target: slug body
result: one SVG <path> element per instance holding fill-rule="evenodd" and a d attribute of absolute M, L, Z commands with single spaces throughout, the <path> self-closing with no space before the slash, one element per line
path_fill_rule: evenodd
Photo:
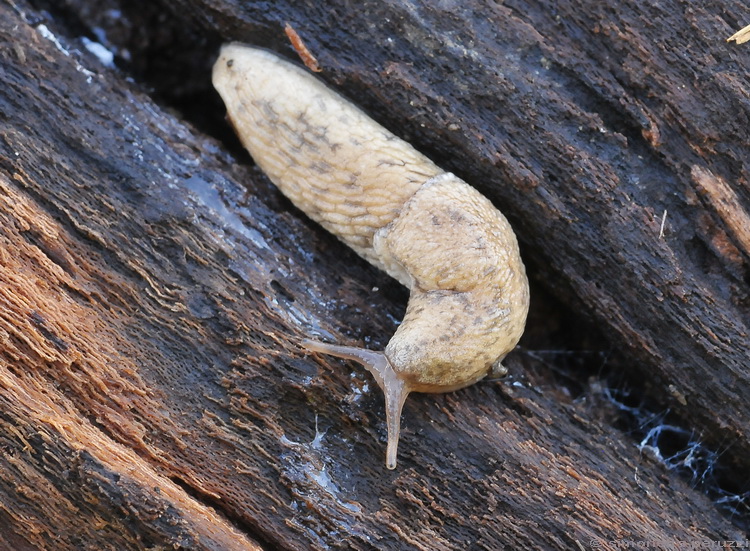
<path fill-rule="evenodd" d="M 411 290 L 405 318 L 383 352 L 305 340 L 305 348 L 358 361 L 372 373 L 385 394 L 388 431 L 387 467 L 395 468 L 402 405 L 409 392 L 447 392 L 467 386 L 502 368 L 499 362 L 515 347 L 523 331 L 529 304 L 528 283 L 515 236 L 507 220 L 484 196 L 451 173 L 446 173 L 407 143 L 399 139 L 304 70 L 267 51 L 239 44 L 224 45 L 213 70 L 213 84 L 223 99 L 236 132 L 259 166 L 294 204 L 370 262 L 388 273 Z"/>

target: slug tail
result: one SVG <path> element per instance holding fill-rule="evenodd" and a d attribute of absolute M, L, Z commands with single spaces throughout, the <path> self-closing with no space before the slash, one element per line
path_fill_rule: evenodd
<path fill-rule="evenodd" d="M 397 451 L 400 434 L 400 424 L 402 409 L 406 399 L 410 391 L 407 384 L 394 370 L 384 353 L 355 347 L 334 345 L 308 339 L 304 339 L 301 343 L 303 347 L 311 351 L 322 353 L 356 361 L 364 366 L 373 376 L 383 391 L 385 400 L 388 439 L 386 457 L 386 468 L 395 469 L 397 462 Z"/>

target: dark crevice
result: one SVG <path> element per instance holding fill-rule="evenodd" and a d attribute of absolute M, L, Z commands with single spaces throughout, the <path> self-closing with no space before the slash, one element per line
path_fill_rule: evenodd
<path fill-rule="evenodd" d="M 103 0 L 92 7 L 90 2 L 71 0 L 63 3 L 52 0 L 34 0 L 30 3 L 42 12 L 44 24 L 53 25 L 72 41 L 80 41 L 83 37 L 99 43 L 112 53 L 116 68 L 137 83 L 158 104 L 203 132 L 220 140 L 231 153 L 247 158 L 231 128 L 224 120 L 225 107 L 211 85 L 211 70 L 223 40 L 215 31 L 201 26 L 194 20 L 188 17 L 178 19 L 170 13 L 168 7 L 158 2 L 121 2 L 117 0 Z"/>
<path fill-rule="evenodd" d="M 272 551 L 280 548 L 273 540 L 273 535 L 263 530 L 261 526 L 250 523 L 244 518 L 236 514 L 232 513 L 233 509 L 229 508 L 219 499 L 217 499 L 208 494 L 197 489 L 178 476 L 173 475 L 168 478 L 191 497 L 203 505 L 212 509 L 225 518 L 236 528 L 258 544 L 264 551 Z"/>

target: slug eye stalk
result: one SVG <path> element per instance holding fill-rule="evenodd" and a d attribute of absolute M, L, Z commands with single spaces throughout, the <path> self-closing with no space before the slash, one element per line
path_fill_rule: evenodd
<path fill-rule="evenodd" d="M 398 376 L 391 365 L 384 352 L 375 351 L 354 347 L 334 345 L 308 339 L 304 339 L 300 344 L 308 350 L 356 361 L 365 367 L 373 376 L 384 394 L 387 420 L 387 442 L 386 463 L 387 469 L 395 469 L 397 462 L 397 451 L 400 434 L 400 423 L 403 406 L 410 391 L 405 381 Z"/>

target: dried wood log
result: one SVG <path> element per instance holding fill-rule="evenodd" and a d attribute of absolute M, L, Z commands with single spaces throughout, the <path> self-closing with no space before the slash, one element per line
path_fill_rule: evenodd
<path fill-rule="evenodd" d="M 0 94 L 0 435 L 0 545 L 13 549 L 326 549 L 457 549 L 618 547 L 623 538 L 656 542 L 737 539 L 742 535 L 701 495 L 645 458 L 620 433 L 600 423 L 587 407 L 544 385 L 544 377 L 523 371 L 524 356 L 514 357 L 511 380 L 485 383 L 448 395 L 418 397 L 407 404 L 399 471 L 387 472 L 382 463 L 384 424 L 381 401 L 366 375 L 343 364 L 303 356 L 295 341 L 313 332 L 337 340 L 374 335 L 373 347 L 388 339 L 406 295 L 289 208 L 258 171 L 238 165 L 219 145 L 168 113 L 121 76 L 101 68 L 42 25 L 25 2 L 0 3 L 0 65 L 4 86 Z M 546 227 L 571 232 L 551 207 L 539 204 L 540 186 L 528 188 L 538 198 L 522 202 L 522 190 L 509 184 L 493 198 L 520 224 L 537 274 L 552 245 L 539 242 Z M 456 171 L 460 155 L 441 148 L 440 137 L 458 148 L 460 130 L 429 137 L 415 130 L 434 105 L 406 120 L 404 126 Z M 510 149 L 503 163 L 466 165 L 466 177 L 512 172 Z M 565 270 L 569 300 L 580 300 L 576 265 Z M 521 222 L 522 205 L 537 205 L 529 214 L 547 212 L 548 219 Z M 325 71 L 332 59 L 302 35 Z M 585 252 L 572 246 L 556 251 L 575 260 Z M 582 195 L 555 200 L 570 209 Z M 247 13 L 264 19 L 258 7 L 246 4 Z M 415 90 L 405 87 L 392 96 L 406 98 Z"/>
<path fill-rule="evenodd" d="M 750 372 L 747 365 L 750 346 L 750 191 L 747 164 L 747 52 L 724 41 L 743 15 L 750 18 L 746 3 L 711 1 L 698 6 L 628 0 L 613 2 L 578 1 L 559 6 L 514 0 L 500 4 L 444 2 L 419 4 L 370 2 L 355 7 L 346 2 L 303 5 L 296 2 L 275 2 L 272 10 L 263 2 L 179 0 L 176 9 L 227 40 L 242 40 L 295 55 L 282 30 L 289 21 L 323 70 L 319 74 L 365 106 L 385 124 L 489 196 L 515 224 L 534 277 L 550 292 L 605 327 L 613 346 L 627 354 L 631 376 L 643 382 L 647 394 L 673 411 L 715 448 L 723 450 L 738 472 L 747 472 L 750 462 Z"/>

